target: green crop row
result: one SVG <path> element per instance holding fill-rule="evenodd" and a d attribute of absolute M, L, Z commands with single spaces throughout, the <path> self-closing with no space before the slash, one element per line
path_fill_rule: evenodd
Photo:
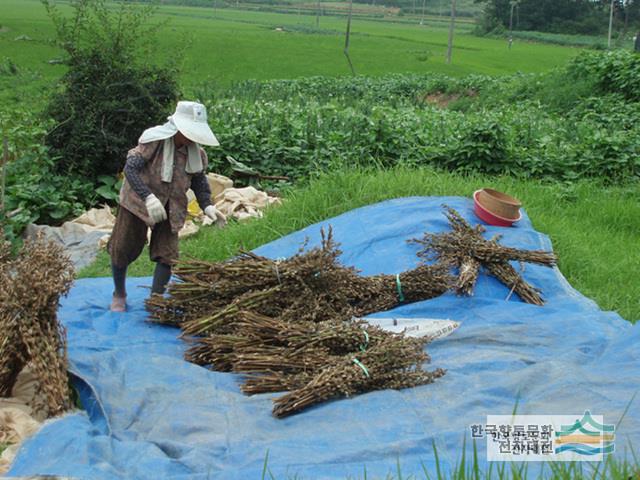
<path fill-rule="evenodd" d="M 222 148 L 211 152 L 214 167 L 225 170 L 225 156 L 230 155 L 263 173 L 301 179 L 318 170 L 353 165 L 427 165 L 459 171 L 472 171 L 565 181 L 597 177 L 609 181 L 637 179 L 640 174 L 640 94 L 634 79 L 640 75 L 640 56 L 621 51 L 608 53 L 585 53 L 560 70 L 540 75 L 519 75 L 496 78 L 475 75 L 456 80 L 443 75 L 392 75 L 384 77 L 327 78 L 323 77 L 265 82 L 243 82 L 222 93 L 203 91 L 214 130 L 221 140 Z"/>
<path fill-rule="evenodd" d="M 536 103 L 506 105 L 464 113 L 431 106 L 413 106 L 361 105 L 344 107 L 336 104 L 311 101 L 303 105 L 281 101 L 245 103 L 227 100 L 210 104 L 215 131 L 223 146 L 213 154 L 214 165 L 220 169 L 227 154 L 266 174 L 285 175 L 298 179 L 332 166 L 377 164 L 388 166 L 400 164 L 437 166 L 452 170 L 515 175 L 526 177 L 548 177 L 560 180 L 572 180 L 585 177 L 601 177 L 614 181 L 640 175 L 640 128 L 621 129 L 613 120 L 616 116 L 615 107 L 625 105 L 613 98 L 607 102 L 581 108 L 582 119 L 569 114 L 565 117 L 548 113 Z M 634 113 L 640 113 L 636 106 Z"/>

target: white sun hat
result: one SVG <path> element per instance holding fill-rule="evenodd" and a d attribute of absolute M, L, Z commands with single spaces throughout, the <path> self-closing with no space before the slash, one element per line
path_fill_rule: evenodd
<path fill-rule="evenodd" d="M 207 122 L 207 116 L 206 107 L 200 103 L 188 101 L 180 101 L 177 105 L 175 113 L 169 118 L 183 135 L 192 141 L 202 145 L 213 146 L 219 146 L 219 142 L 210 128 Z"/>

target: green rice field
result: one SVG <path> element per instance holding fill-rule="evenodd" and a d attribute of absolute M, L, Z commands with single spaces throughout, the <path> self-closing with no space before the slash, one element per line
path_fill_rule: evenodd
<path fill-rule="evenodd" d="M 157 39 L 159 50 L 169 58 L 151 60 L 183 64 L 181 85 L 188 94 L 197 86 L 206 83 L 224 87 L 237 80 L 287 78 L 317 75 L 341 76 L 351 74 L 343 51 L 346 20 L 344 16 L 330 15 L 322 16 L 316 28 L 316 16 L 288 6 L 290 14 L 240 9 L 221 9 L 174 6 L 159 7 L 157 19 L 159 23 Z M 496 75 L 518 72 L 541 72 L 562 64 L 577 52 L 577 48 L 521 41 L 510 50 L 503 39 L 475 37 L 471 33 L 473 25 L 468 17 L 461 17 L 457 25 L 452 64 L 445 64 L 448 29 L 447 17 L 427 16 L 421 26 L 419 15 L 411 16 L 356 16 L 353 21 L 350 54 L 357 74 L 378 75 L 394 72 L 438 72 L 460 77 L 472 73 Z M 53 26 L 41 3 L 36 0 L 3 0 L 0 4 L 0 72 L 14 65 L 20 74 L 11 76 L 0 74 L 0 100 L 16 102 L 40 93 L 64 72 L 64 66 L 59 64 L 62 54 L 52 43 L 54 33 Z M 183 54 L 178 54 L 178 45 L 189 43 Z M 71 10 L 61 3 L 62 12 Z"/>

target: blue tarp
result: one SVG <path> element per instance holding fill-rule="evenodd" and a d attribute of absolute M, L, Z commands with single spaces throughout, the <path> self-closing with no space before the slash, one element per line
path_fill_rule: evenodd
<path fill-rule="evenodd" d="M 88 412 L 74 413 L 49 423 L 20 449 L 10 475 L 53 474 L 95 479 L 133 478 L 246 479 L 261 478 L 268 452 L 268 468 L 275 478 L 364 478 L 377 478 L 396 472 L 398 461 L 404 477 L 413 474 L 424 479 L 423 468 L 435 473 L 434 443 L 443 467 L 452 467 L 460 458 L 464 437 L 470 450 L 469 425 L 486 423 L 486 414 L 512 414 L 515 404 L 519 414 L 580 414 L 586 410 L 603 416 L 606 423 L 618 423 L 637 389 L 640 376 L 640 329 L 611 312 L 605 312 L 570 286 L 558 270 L 527 264 L 524 277 L 542 290 L 548 305 L 541 307 L 524 304 L 515 295 L 507 300 L 509 289 L 482 274 L 473 297 L 467 298 L 449 294 L 372 316 L 449 318 L 462 322 L 461 328 L 449 337 L 427 346 L 434 366 L 447 369 L 448 374 L 431 385 L 399 391 L 381 391 L 326 403 L 280 421 L 271 416 L 271 394 L 244 397 L 235 374 L 212 372 L 182 360 L 185 347 L 176 329 L 146 323 L 143 301 L 149 290 L 137 287 L 150 284 L 148 277 L 129 280 L 129 313 L 116 315 L 107 310 L 112 288 L 109 278 L 79 280 L 61 306 L 60 316 L 68 330 L 69 359 Z M 457 197 L 412 197 L 392 200 L 361 208 L 312 226 L 259 248 L 256 252 L 273 258 L 293 255 L 307 236 L 311 245 L 319 244 L 321 226 L 332 225 L 336 239 L 342 244 L 344 264 L 357 266 L 364 274 L 397 273 L 417 266 L 416 245 L 405 240 L 449 229 L 440 204 L 449 204 L 475 224 L 471 200 Z M 551 249 L 549 238 L 535 231 L 526 215 L 516 228 L 488 227 L 487 237 L 500 232 L 505 245 L 529 249 Z M 640 410 L 635 401 L 618 427 L 616 455 L 624 456 L 629 442 L 640 450 Z M 480 443 L 480 459 L 484 462 L 484 443 Z"/>

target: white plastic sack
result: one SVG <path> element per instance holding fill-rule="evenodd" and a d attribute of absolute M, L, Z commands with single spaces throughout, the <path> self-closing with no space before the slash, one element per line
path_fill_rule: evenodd
<path fill-rule="evenodd" d="M 460 323 L 449 319 L 413 318 L 365 318 L 364 320 L 373 325 L 376 325 L 387 331 L 394 333 L 403 333 L 407 336 L 412 337 L 429 337 L 433 340 L 443 338 L 452 334 L 455 330 L 459 328 Z"/>

